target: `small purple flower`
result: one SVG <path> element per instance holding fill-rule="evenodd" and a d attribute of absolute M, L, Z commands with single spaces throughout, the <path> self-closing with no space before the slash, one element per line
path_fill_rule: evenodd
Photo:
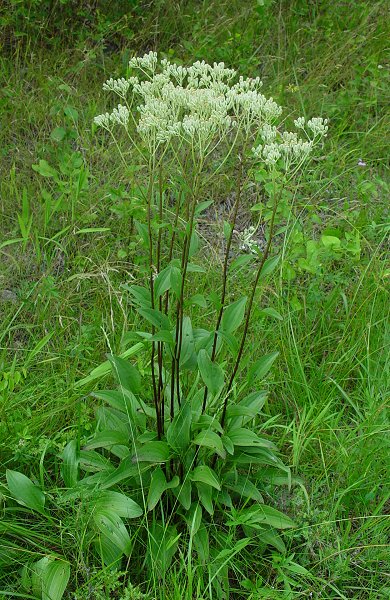
<path fill-rule="evenodd" d="M 367 166 L 366 163 L 367 162 L 364 162 L 360 157 L 357 164 L 359 165 L 357 166 L 363 167 Z"/>

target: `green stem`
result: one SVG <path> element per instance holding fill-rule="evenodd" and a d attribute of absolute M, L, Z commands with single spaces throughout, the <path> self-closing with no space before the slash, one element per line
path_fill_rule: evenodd
<path fill-rule="evenodd" d="M 249 326 L 250 318 L 257 286 L 266 260 L 268 258 L 272 243 L 275 218 L 280 194 L 275 201 L 271 218 L 269 236 L 266 247 L 259 265 L 253 285 L 246 316 L 242 338 L 234 366 L 227 388 L 220 422 L 222 427 L 224 426 L 229 395 L 231 391 L 233 383 L 239 367 L 243 352 Z"/>

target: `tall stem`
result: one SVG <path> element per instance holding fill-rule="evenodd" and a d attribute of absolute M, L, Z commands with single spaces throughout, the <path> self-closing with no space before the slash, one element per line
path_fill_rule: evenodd
<path fill-rule="evenodd" d="M 154 273 L 153 250 L 152 216 L 152 203 L 154 183 L 155 159 L 154 155 L 150 158 L 149 165 L 149 171 L 150 175 L 149 180 L 149 184 L 147 198 L 147 221 L 149 244 L 149 280 L 151 300 L 151 306 L 154 310 Z M 151 368 L 153 392 L 153 397 L 156 414 L 157 428 L 158 440 L 161 436 L 160 409 L 158 401 L 158 397 L 156 377 L 154 360 L 155 356 L 155 341 L 152 342 L 151 357 Z M 154 326 L 152 328 L 152 336 L 155 332 Z"/>
<path fill-rule="evenodd" d="M 251 312 L 257 287 L 261 273 L 270 251 L 272 243 L 275 218 L 280 195 L 279 193 L 278 199 L 275 198 L 273 210 L 270 223 L 270 227 L 268 241 L 258 268 L 253 285 L 248 307 L 242 336 L 240 345 L 234 366 L 227 388 L 220 422 L 222 427 L 224 426 L 229 395 L 231 391 L 233 383 L 239 367 L 243 352 L 249 326 Z"/>
<path fill-rule="evenodd" d="M 238 176 L 236 197 L 234 206 L 230 232 L 228 237 L 227 242 L 224 260 L 222 279 L 222 289 L 220 302 L 220 306 L 214 336 L 211 356 L 211 360 L 214 362 L 216 354 L 217 345 L 219 330 L 223 314 L 225 304 L 227 283 L 228 264 L 234 229 L 241 200 L 242 188 L 242 182 L 244 170 L 244 159 L 245 147 L 244 145 L 240 162 L 240 167 Z M 208 388 L 206 387 L 205 389 L 202 408 L 202 413 L 205 412 L 208 394 Z"/>
<path fill-rule="evenodd" d="M 189 254 L 194 223 L 195 213 L 197 202 L 197 196 L 199 181 L 199 176 L 202 170 L 204 161 L 200 160 L 199 166 L 195 175 L 189 210 L 189 220 L 188 227 L 184 242 L 181 265 L 181 283 L 180 296 L 177 303 L 176 318 L 176 330 L 174 351 L 172 360 L 171 381 L 171 419 L 173 419 L 175 390 L 175 382 L 176 384 L 176 391 L 178 403 L 180 407 L 180 359 L 182 340 L 183 310 L 184 301 L 185 281 L 187 273 Z"/>
<path fill-rule="evenodd" d="M 164 411 L 163 388 L 163 380 L 162 376 L 163 362 L 163 346 L 162 342 L 157 342 L 158 373 L 157 398 L 157 403 L 159 407 L 160 417 L 160 425 L 163 433 L 164 427 Z M 163 179 L 162 166 L 160 163 L 159 174 L 159 226 L 157 244 L 157 256 L 156 260 L 157 266 L 157 273 L 160 273 L 161 263 L 162 228 L 163 216 Z M 159 302 L 159 310 L 162 311 L 162 298 L 160 295 Z"/>

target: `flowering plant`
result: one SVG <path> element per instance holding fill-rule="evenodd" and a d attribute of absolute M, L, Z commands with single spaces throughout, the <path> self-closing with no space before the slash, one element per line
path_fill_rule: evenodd
<path fill-rule="evenodd" d="M 301 170 L 327 131 L 327 120 L 298 118 L 294 123 L 303 136 L 282 129 L 280 105 L 262 94 L 260 78 L 243 78 L 222 63 L 210 65 L 202 61 L 186 67 L 158 59 L 156 52 L 130 60 L 128 78 L 110 79 L 102 87 L 120 97 L 121 103 L 111 111 L 95 117 L 95 124 L 110 134 L 124 162 L 138 160 L 144 173 L 146 222 L 136 224 L 148 259 L 148 286 L 126 285 L 138 314 L 149 327 L 133 334 L 139 347 L 150 347 L 150 361 L 144 369 L 150 376 L 147 380 L 132 363 L 118 357 L 108 356 L 120 389 L 94 392 L 108 407 L 98 409 L 97 431 L 78 454 L 74 446 L 67 451 L 83 470 L 93 460 L 97 473 L 78 479 L 78 486 L 95 493 L 96 485 L 106 490 L 121 483 L 148 515 L 146 564 L 161 578 L 185 536 L 206 565 L 210 553 L 219 558 L 220 549 L 231 547 L 233 553 L 254 542 L 284 550 L 283 541 L 276 530 L 294 526 L 288 517 L 265 503 L 264 496 L 274 480 L 291 485 L 292 479 L 288 468 L 283 464 L 272 441 L 261 433 L 258 417 L 266 399 L 266 391 L 256 389 L 256 382 L 264 378 L 277 356 L 277 351 L 250 362 L 249 368 L 241 368 L 251 313 L 259 284 L 277 266 L 278 256 L 270 256 L 277 206 L 285 188 Z M 189 279 L 203 267 L 194 261 L 200 246 L 196 222 L 210 203 L 210 187 L 227 174 L 235 180 L 235 198 L 230 221 L 225 228 L 226 241 L 218 302 L 214 300 L 215 324 L 210 328 L 195 326 L 186 309 L 193 304 L 210 311 L 213 299 L 201 294 L 192 295 Z M 255 173 L 260 172 L 272 206 L 264 248 L 242 242 L 241 251 L 249 244 L 254 263 L 252 288 L 248 296 L 227 304 L 229 276 L 242 262 L 241 257 L 231 262 L 232 243 L 239 206 L 247 201 L 248 184 Z M 110 514 L 98 507 L 95 513 L 103 559 L 109 564 L 134 551 L 125 526 L 114 504 Z M 226 565 L 215 559 L 209 579 L 221 598 Z M 210 534 L 213 515 L 231 531 L 243 531 L 246 537 L 221 531 Z M 110 537 L 106 519 L 120 528 L 121 536 Z"/>

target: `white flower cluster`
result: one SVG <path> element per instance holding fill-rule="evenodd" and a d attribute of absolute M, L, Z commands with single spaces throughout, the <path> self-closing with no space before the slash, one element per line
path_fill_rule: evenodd
<path fill-rule="evenodd" d="M 103 85 L 103 90 L 108 91 L 112 91 L 116 93 L 121 97 L 125 98 L 128 91 L 130 87 L 130 83 L 127 79 L 123 78 L 117 79 L 110 78 L 110 79 L 106 81 Z"/>
<path fill-rule="evenodd" d="M 143 71 L 149 71 L 154 73 L 156 69 L 158 61 L 158 57 L 156 52 L 151 51 L 142 57 L 133 57 L 129 62 L 129 68 L 137 68 Z"/>
<path fill-rule="evenodd" d="M 328 119 L 325 119 L 318 117 L 313 118 L 306 122 L 305 117 L 300 117 L 294 121 L 295 128 L 305 131 L 308 136 L 308 129 L 314 137 L 324 137 L 327 135 L 328 127 Z"/>
<path fill-rule="evenodd" d="M 258 254 L 259 244 L 254 238 L 258 228 L 254 226 L 250 226 L 241 232 L 234 231 L 237 235 L 239 243 L 239 247 L 241 250 L 248 251 L 251 253 Z"/>
<path fill-rule="evenodd" d="M 141 57 L 135 57 L 130 60 L 129 67 L 138 71 L 138 76 L 107 80 L 102 89 L 114 92 L 126 101 L 126 106 L 120 105 L 111 112 L 95 117 L 95 123 L 109 130 L 114 123 L 127 127 L 134 97 L 139 98 L 137 128 L 138 133 L 152 152 L 160 145 L 169 143 L 174 138 L 188 144 L 205 156 L 215 140 L 223 139 L 235 126 L 247 136 L 255 137 L 259 133 L 263 143 L 253 149 L 254 156 L 264 161 L 266 165 L 273 165 L 283 157 L 285 168 L 303 161 L 310 152 L 314 143 L 327 134 L 327 120 L 316 118 L 307 121 L 301 116 L 294 124 L 306 134 L 307 141 L 299 139 L 296 133 L 280 133 L 274 123 L 281 116 L 282 108 L 271 98 L 267 98 L 259 91 L 262 84 L 259 78 L 238 78 L 237 72 L 221 63 L 208 64 L 204 61 L 198 61 L 187 67 L 173 63 L 165 59 L 158 61 L 157 53 L 151 52 Z M 130 89 L 132 93 L 130 104 L 126 99 Z"/>
<path fill-rule="evenodd" d="M 130 114 L 129 109 L 125 106 L 119 104 L 111 113 L 107 113 L 100 115 L 96 116 L 94 119 L 95 124 L 109 130 L 112 124 L 118 124 L 126 128 L 128 124 Z"/>
<path fill-rule="evenodd" d="M 262 159 L 268 167 L 274 165 L 281 159 L 283 159 L 284 169 L 287 171 L 291 168 L 303 163 L 313 150 L 314 146 L 321 138 L 325 136 L 328 128 L 326 119 L 318 118 L 313 118 L 306 123 L 304 117 L 300 117 L 293 122 L 297 128 L 303 130 L 306 134 L 307 140 L 300 139 L 296 132 L 291 132 L 285 131 L 280 133 L 276 127 L 266 123 L 260 131 L 260 136 L 264 143 L 251 149 L 256 159 Z M 308 135 L 307 128 L 312 134 Z"/>

